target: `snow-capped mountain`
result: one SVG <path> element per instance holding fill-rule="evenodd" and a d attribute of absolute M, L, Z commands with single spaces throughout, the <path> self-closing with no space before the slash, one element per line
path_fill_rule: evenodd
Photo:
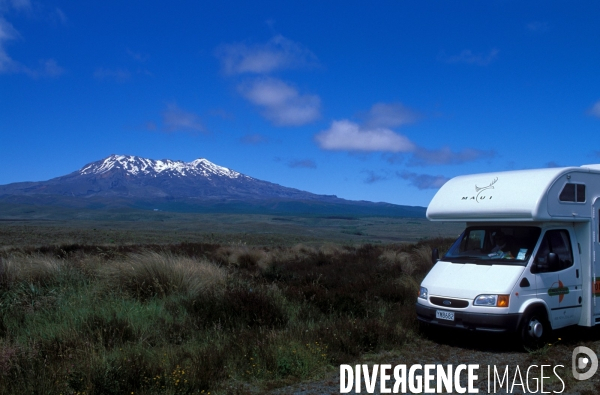
<path fill-rule="evenodd" d="M 145 199 L 160 198 L 174 199 L 181 198 L 212 199 L 253 199 L 280 198 L 309 200 L 335 198 L 331 196 L 317 195 L 302 191 L 255 179 L 224 167 L 215 164 L 205 159 L 197 159 L 191 162 L 146 159 L 139 156 L 111 155 L 106 158 L 86 165 L 73 173 L 42 182 L 18 183 L 0 187 L 0 193 L 21 194 L 45 194 L 87 197 L 107 196 Z"/>
<path fill-rule="evenodd" d="M 229 169 L 215 164 L 203 158 L 197 159 L 191 162 L 176 161 L 168 160 L 155 160 L 143 158 L 135 156 L 117 155 L 114 154 L 101 161 L 90 163 L 79 170 L 80 175 L 93 174 L 101 174 L 106 173 L 114 169 L 122 170 L 131 175 L 141 175 L 154 177 L 165 175 L 178 177 L 193 176 L 203 176 L 209 178 L 213 176 L 233 178 L 249 177 Z"/>
<path fill-rule="evenodd" d="M 253 212 L 356 213 L 379 215 L 391 215 L 423 218 L 425 211 L 424 207 L 399 206 L 386 203 L 359 202 L 340 199 L 333 195 L 319 195 L 256 179 L 201 158 L 190 162 L 176 161 L 167 159 L 157 160 L 125 155 L 111 155 L 107 158 L 87 164 L 80 169 L 64 176 L 41 182 L 22 182 L 0 186 L 0 201 L 13 203 L 46 204 L 92 208 L 115 207 L 158 208 L 168 210 L 184 211 Z"/>

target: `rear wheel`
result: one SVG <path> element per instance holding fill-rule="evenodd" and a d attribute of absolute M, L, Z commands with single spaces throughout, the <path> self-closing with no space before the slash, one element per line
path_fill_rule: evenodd
<path fill-rule="evenodd" d="M 546 312 L 540 308 L 528 310 L 524 315 L 520 329 L 520 334 L 523 347 L 527 350 L 537 349 L 544 345 L 546 340 L 548 337 L 551 330 L 550 325 L 548 321 Z"/>

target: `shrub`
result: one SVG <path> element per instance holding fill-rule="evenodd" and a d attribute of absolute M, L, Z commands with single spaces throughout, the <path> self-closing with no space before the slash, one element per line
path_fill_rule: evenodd
<path fill-rule="evenodd" d="M 324 243 L 319 249 L 320 252 L 327 256 L 335 256 L 342 253 L 343 249 L 339 246 L 335 244 L 331 243 Z"/>
<path fill-rule="evenodd" d="M 92 314 L 84 319 L 81 325 L 80 332 L 86 333 L 93 341 L 100 342 L 104 348 L 109 349 L 127 342 L 136 341 L 136 334 L 127 319 L 119 316 L 114 311 L 107 317 L 97 313 Z"/>
<path fill-rule="evenodd" d="M 417 269 L 417 265 L 409 253 L 405 252 L 399 252 L 397 258 L 400 263 L 401 271 L 407 275 L 411 276 L 415 271 Z"/>
<path fill-rule="evenodd" d="M 251 248 L 243 244 L 241 245 L 233 245 L 219 248 L 216 253 L 217 260 L 221 263 L 236 266 L 245 269 L 254 267 L 258 265 L 258 263 L 266 257 L 266 253 L 259 249 Z"/>
<path fill-rule="evenodd" d="M 186 294 L 191 297 L 195 297 L 201 294 L 217 290 L 225 285 L 227 277 L 225 270 L 205 260 L 196 260 L 191 258 L 178 256 L 167 253 L 148 252 L 129 254 L 124 260 L 111 262 L 103 268 L 103 275 L 112 283 L 118 284 L 121 288 L 133 296 L 144 300 L 156 296 L 163 297 L 176 292 Z"/>
<path fill-rule="evenodd" d="M 415 267 L 415 272 L 420 274 L 424 274 L 428 272 L 433 266 L 432 260 L 432 248 L 428 245 L 420 245 L 413 249 L 410 255 L 413 263 Z"/>
<path fill-rule="evenodd" d="M 17 283 L 24 282 L 39 285 L 48 285 L 56 281 L 64 270 L 66 265 L 64 260 L 39 254 L 34 255 L 12 255 L 4 259 L 0 259 L 0 287 L 3 289 L 9 289 Z"/>
<path fill-rule="evenodd" d="M 221 294 L 205 294 L 195 299 L 188 299 L 179 301 L 193 318 L 197 328 L 202 329 L 215 327 L 224 328 L 229 330 L 243 328 L 253 328 L 257 327 L 276 328 L 283 327 L 287 323 L 288 318 L 276 292 L 266 290 L 262 287 L 248 288 L 237 286 L 226 290 Z M 175 309 L 175 305 L 167 308 Z"/>
<path fill-rule="evenodd" d="M 304 255 L 315 254 L 317 251 L 314 247 L 308 246 L 301 243 L 293 246 L 291 249 L 292 252 L 298 255 Z"/>

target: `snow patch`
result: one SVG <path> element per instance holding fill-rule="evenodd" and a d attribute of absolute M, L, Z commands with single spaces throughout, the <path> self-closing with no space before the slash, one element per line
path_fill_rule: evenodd
<path fill-rule="evenodd" d="M 252 178 L 225 167 L 219 166 L 203 158 L 200 158 L 190 162 L 166 160 L 154 160 L 135 156 L 115 155 L 111 155 L 103 160 L 86 166 L 79 171 L 81 175 L 90 174 L 102 174 L 115 169 L 120 169 L 131 175 L 144 175 L 156 177 L 158 175 L 163 173 L 171 177 L 175 176 L 180 177 L 201 176 L 209 178 L 213 176 L 221 177 L 225 177 L 233 179 L 242 177 L 245 178 Z"/>

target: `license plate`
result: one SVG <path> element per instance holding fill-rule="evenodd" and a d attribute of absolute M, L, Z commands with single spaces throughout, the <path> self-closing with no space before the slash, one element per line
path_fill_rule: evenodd
<path fill-rule="evenodd" d="M 446 311 L 436 310 L 436 318 L 445 320 L 454 321 L 454 312 Z"/>

